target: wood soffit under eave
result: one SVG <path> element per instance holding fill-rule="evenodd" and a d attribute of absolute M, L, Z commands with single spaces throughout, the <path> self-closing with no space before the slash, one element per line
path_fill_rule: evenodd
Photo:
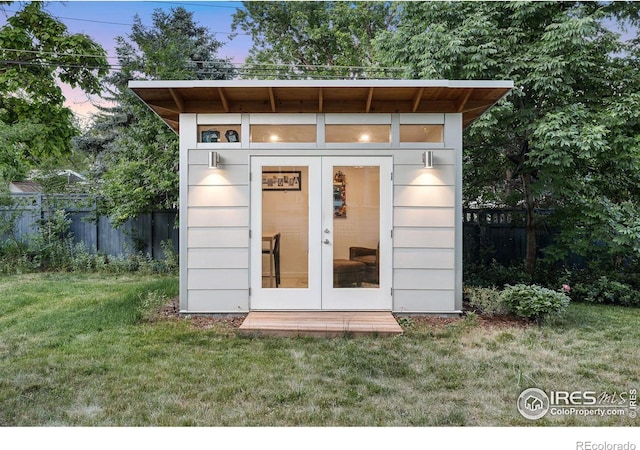
<path fill-rule="evenodd" d="M 366 93 L 364 98 L 351 92 L 353 98 L 346 98 L 342 95 L 337 96 L 335 91 L 330 92 L 331 98 L 327 99 L 327 92 L 321 87 L 311 91 L 301 92 L 299 99 L 289 95 L 279 99 L 277 90 L 271 87 L 262 91 L 266 94 L 254 96 L 250 99 L 239 97 L 230 89 L 218 87 L 213 89 L 171 88 L 160 90 L 149 91 L 134 89 L 142 100 L 146 103 L 176 131 L 180 113 L 355 113 L 400 113 L 404 112 L 423 113 L 463 113 L 465 126 L 472 122 L 506 93 L 509 89 L 460 88 L 455 92 L 439 89 L 416 88 L 414 93 L 409 96 L 406 89 L 393 99 L 387 91 L 378 91 L 373 87 L 369 87 L 360 93 Z"/>
<path fill-rule="evenodd" d="M 218 92 L 222 106 L 224 112 L 230 112 L 228 101 L 224 92 L 222 88 L 217 88 Z"/>
<path fill-rule="evenodd" d="M 463 112 L 465 106 L 471 95 L 473 91 L 474 90 L 468 89 L 465 94 L 461 97 L 457 105 L 456 112 L 461 113 L 459 112 Z"/>
<path fill-rule="evenodd" d="M 179 113 L 184 112 L 184 103 L 182 98 L 178 92 L 174 89 L 173 88 L 169 88 L 169 92 L 171 95 L 174 101 L 176 106 Z"/>
<path fill-rule="evenodd" d="M 276 102 L 274 92 L 272 87 L 269 87 L 268 89 L 269 93 L 269 97 L 271 108 L 271 112 L 274 113 L 276 112 Z"/>
<path fill-rule="evenodd" d="M 313 101 L 308 102 L 278 101 L 274 98 L 274 102 L 270 101 L 237 102 L 233 103 L 226 101 L 213 102 L 208 100 L 192 101 L 184 101 L 179 105 L 173 100 L 146 102 L 149 106 L 161 116 L 169 116 L 182 113 L 244 113 L 248 112 L 263 113 L 271 113 L 275 112 L 288 113 L 344 112 L 351 113 L 400 113 L 410 111 L 414 113 L 468 113 L 473 111 L 487 109 L 487 104 L 483 101 L 461 101 L 447 100 L 433 101 L 425 100 L 417 102 L 395 101 L 380 101 L 366 100 L 365 109 L 360 102 L 345 102 L 335 101 L 327 103 L 325 99 L 319 98 L 317 103 Z"/>
<path fill-rule="evenodd" d="M 366 103 L 365 112 L 368 113 L 370 112 L 371 105 L 373 97 L 374 88 L 370 86 L 369 90 Z"/>
<path fill-rule="evenodd" d="M 178 108 L 174 101 L 146 102 L 152 109 L 169 113 L 247 113 L 251 112 L 258 113 L 269 113 L 275 111 L 285 113 L 293 112 L 304 113 L 329 112 L 340 112 L 361 113 L 366 112 L 362 102 L 344 102 L 336 101 L 328 102 L 324 99 L 319 102 L 313 101 L 304 102 L 292 101 L 277 101 L 273 104 L 269 101 L 261 101 L 263 100 L 230 103 L 214 102 L 206 100 L 194 101 L 185 101 L 182 108 Z M 421 101 L 416 109 L 407 101 L 367 101 L 366 108 L 371 113 L 381 112 L 390 113 L 414 112 L 418 113 L 462 112 L 485 107 L 484 103 L 468 102 L 462 111 L 454 100 L 431 101 Z"/>

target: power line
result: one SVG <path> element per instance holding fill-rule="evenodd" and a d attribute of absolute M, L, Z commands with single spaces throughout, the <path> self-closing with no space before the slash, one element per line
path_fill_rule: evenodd
<path fill-rule="evenodd" d="M 155 1 L 150 3 L 168 4 L 172 4 L 180 6 L 193 6 L 213 8 L 239 9 L 240 7 L 231 6 L 214 4 L 206 3 L 208 4 L 202 3 L 193 3 L 183 2 L 159 1 Z M 239 1 L 237 2 L 229 2 L 232 3 L 242 3 Z"/>
<path fill-rule="evenodd" d="M 189 61 L 194 64 L 203 64 L 206 66 L 198 68 L 197 75 L 214 75 L 226 70 L 233 70 L 239 73 L 260 73 L 266 76 L 276 76 L 281 75 L 294 76 L 297 70 L 301 76 L 310 76 L 311 72 L 305 70 L 325 70 L 329 71 L 342 70 L 356 72 L 399 72 L 407 70 L 403 67 L 369 66 L 347 66 L 295 64 L 248 64 L 228 62 L 223 60 L 217 61 Z M 121 70 L 124 65 L 118 64 L 99 65 L 62 63 L 54 61 L 36 60 L 27 61 L 21 60 L 0 60 L 0 65 L 27 66 L 53 67 L 66 68 L 78 68 L 94 70 L 104 69 L 113 70 Z M 188 65 L 183 67 L 185 69 L 194 69 Z"/>
<path fill-rule="evenodd" d="M 0 47 L 0 51 L 7 51 L 19 53 L 23 53 L 43 55 L 61 56 L 68 57 L 73 56 L 73 57 L 96 58 L 100 58 L 104 57 L 107 59 L 113 59 L 118 57 L 116 56 L 109 56 L 94 54 L 85 54 L 69 53 L 65 53 L 45 51 L 34 50 L 22 49 L 6 48 Z"/>
<path fill-rule="evenodd" d="M 254 70 L 262 70 L 262 68 L 271 70 L 276 69 L 342 69 L 355 70 L 359 69 L 366 70 L 386 70 L 395 71 L 406 70 L 402 67 L 380 66 L 353 66 L 317 64 L 257 63 L 238 63 L 226 60 L 221 58 L 216 60 L 191 60 L 187 63 L 194 64 L 201 64 L 205 65 L 220 64 L 235 66 L 239 69 Z M 25 50 L 0 47 L 0 51 L 3 51 L 41 55 L 47 55 L 55 57 L 68 57 L 99 58 L 104 55 L 81 54 L 65 53 L 31 50 Z M 36 64 L 57 65 L 64 67 L 91 67 L 86 65 L 78 64 L 61 63 L 54 60 L 23 61 L 19 60 L 0 60 L 0 64 L 4 63 L 9 64 L 20 64 L 20 63 L 32 65 Z M 109 63 L 106 65 L 94 65 L 93 68 L 100 68 L 104 67 L 115 68 L 122 68 L 122 64 L 116 63 Z M 112 59 L 117 57 L 106 56 L 107 59 Z M 145 60 L 140 61 L 144 64 Z"/>
<path fill-rule="evenodd" d="M 55 15 L 49 13 L 51 17 L 62 20 L 68 20 L 102 24 L 111 25 L 132 27 L 135 25 L 132 23 L 126 23 L 109 21 L 105 21 L 90 19 L 67 17 L 63 16 Z M 208 31 L 212 34 L 221 34 L 239 36 L 251 36 L 250 34 L 246 33 L 231 32 L 215 31 Z M 16 13 L 20 11 L 15 10 L 3 9 L 3 11 L 11 13 Z M 215 7 L 215 5 L 209 5 L 207 6 Z M 156 2 L 159 3 L 166 3 L 164 2 Z"/>

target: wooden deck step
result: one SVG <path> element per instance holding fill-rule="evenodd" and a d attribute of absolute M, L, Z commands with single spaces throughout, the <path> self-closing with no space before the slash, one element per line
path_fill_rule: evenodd
<path fill-rule="evenodd" d="M 403 334 L 403 330 L 390 312 L 352 311 L 345 312 L 325 311 L 294 311 L 280 312 L 254 311 L 249 313 L 239 328 L 240 333 L 246 335 L 261 335 L 293 337 L 298 336 L 326 337 L 357 336 L 373 335 L 378 336 L 390 336 Z"/>

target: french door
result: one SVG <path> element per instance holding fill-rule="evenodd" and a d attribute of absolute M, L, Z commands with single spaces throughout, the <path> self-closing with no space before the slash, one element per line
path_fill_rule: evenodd
<path fill-rule="evenodd" d="M 251 157 L 251 310 L 390 310 L 392 305 L 391 288 L 392 162 L 390 157 L 274 157 Z"/>

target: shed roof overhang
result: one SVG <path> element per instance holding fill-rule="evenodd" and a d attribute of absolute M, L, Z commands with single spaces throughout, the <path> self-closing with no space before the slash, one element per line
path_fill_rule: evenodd
<path fill-rule="evenodd" d="M 141 100 L 145 103 L 175 131 L 179 134 L 179 114 L 184 113 L 463 113 L 463 127 L 468 126 L 513 88 L 513 81 L 441 80 L 257 80 L 195 80 L 159 81 L 130 81 L 129 86 Z"/>

